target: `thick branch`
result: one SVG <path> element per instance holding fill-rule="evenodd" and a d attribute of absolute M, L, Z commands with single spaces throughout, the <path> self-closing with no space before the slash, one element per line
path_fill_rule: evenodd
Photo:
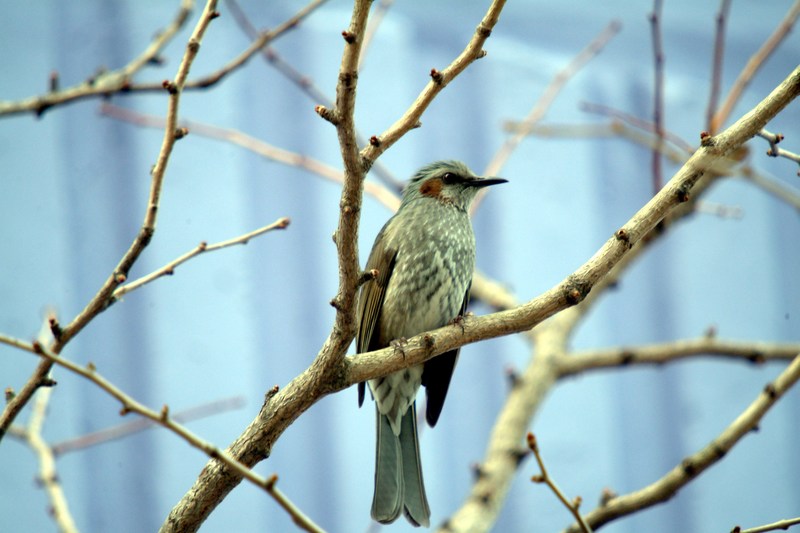
<path fill-rule="evenodd" d="M 513 379 L 513 387 L 490 435 L 485 461 L 481 466 L 481 474 L 461 508 L 447 522 L 445 531 L 488 531 L 495 522 L 518 466 L 521 440 L 537 408 L 557 380 L 559 364 L 563 361 L 567 342 L 576 322 L 617 273 L 639 253 L 654 234 L 652 219 L 660 216 L 659 225 L 676 218 L 690 202 L 676 202 L 674 195 L 680 195 L 679 200 L 689 200 L 689 191 L 702 190 L 710 180 L 698 178 L 708 169 L 714 169 L 725 160 L 726 154 L 734 151 L 759 129 L 752 113 L 766 113 L 757 120 L 767 121 L 797 95 L 800 81 L 800 69 L 796 69 L 790 77 L 752 112 L 743 118 L 717 139 L 718 143 L 706 141 L 666 186 L 614 236 L 620 241 L 628 243 L 628 247 L 618 251 L 613 238 L 585 264 L 561 285 L 571 280 L 575 286 L 594 290 L 581 304 L 569 309 L 535 330 L 536 355 L 523 373 Z M 523 306 L 476 320 L 500 316 L 513 316 L 518 311 L 530 306 L 531 302 Z M 468 322 L 466 332 L 478 336 L 477 328 Z M 590 273 L 596 269 L 603 271 L 594 283 Z M 512 298 L 504 297 L 498 302 L 506 305 L 513 302 Z M 404 356 L 413 359 L 407 344 Z M 514 319 L 510 319 L 504 324 L 511 325 Z M 536 300 L 544 299 L 551 291 Z"/>
<path fill-rule="evenodd" d="M 702 145 L 665 187 L 604 244 L 585 264 L 559 284 L 538 297 L 519 307 L 482 317 L 467 317 L 461 324 L 445 327 L 413 337 L 403 347 L 402 354 L 392 347 L 345 359 L 342 367 L 332 366 L 321 372 L 319 360 L 326 354 L 335 354 L 339 346 L 332 346 L 332 342 L 352 337 L 334 331 L 324 345 L 316 362 L 268 400 L 257 417 L 228 450 L 232 457 L 250 467 L 269 455 L 272 445 L 293 421 L 324 395 L 341 390 L 355 383 L 422 362 L 436 355 L 471 342 L 528 330 L 546 318 L 581 301 L 598 281 L 602 279 L 614 266 L 670 212 L 688 200 L 694 186 L 703 174 L 753 136 L 800 92 L 800 67 L 754 109 L 718 136 L 705 138 Z M 161 531 L 193 530 L 242 479 L 236 473 L 211 461 L 204 469 L 192 488 L 176 506 Z M 343 145 L 343 151 L 348 158 L 352 148 Z M 358 279 L 357 270 L 352 281 L 353 293 Z M 194 522 L 190 524 L 187 517 L 191 514 Z"/>

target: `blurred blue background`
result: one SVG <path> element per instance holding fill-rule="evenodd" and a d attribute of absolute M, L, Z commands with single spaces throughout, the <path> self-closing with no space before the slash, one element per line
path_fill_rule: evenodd
<path fill-rule="evenodd" d="M 311 362 L 331 327 L 338 272 L 331 235 L 337 223 L 339 187 L 306 172 L 266 160 L 235 145 L 191 135 L 177 144 L 169 166 L 155 238 L 130 274 L 138 278 L 204 241 L 216 243 L 289 215 L 292 226 L 239 247 L 202 256 L 129 296 L 96 319 L 63 353 L 81 364 L 92 360 L 105 376 L 154 409 L 167 403 L 174 412 L 235 395 L 244 398 L 244 408 L 188 424 L 193 431 L 220 446 L 227 446 L 255 416 L 269 387 L 284 385 Z M 48 305 L 66 322 L 82 309 L 128 247 L 144 216 L 149 177 L 163 134 L 100 116 L 96 98 L 48 111 L 40 120 L 30 115 L 0 118 L 0 331 L 28 340 L 35 336 Z M 800 330 L 800 222 L 797 211 L 744 181 L 727 180 L 714 187 L 706 200 L 742 209 L 741 219 L 697 214 L 648 252 L 592 312 L 572 343 L 576 349 L 654 342 L 700 336 L 712 324 L 722 339 L 796 341 Z M 446 89 L 413 130 L 379 160 L 402 180 L 429 161 L 456 157 L 480 172 L 504 140 L 502 121 L 523 118 L 553 76 L 612 19 L 622 20 L 622 33 L 566 86 L 548 115 L 548 123 L 604 121 L 579 109 L 580 102 L 602 103 L 647 119 L 652 115 L 653 67 L 648 2 L 615 1 L 570 4 L 539 1 L 509 2 L 479 61 Z M 622 494 L 650 483 L 720 433 L 784 366 L 697 360 L 659 368 L 606 371 L 567 381 L 554 389 L 533 423 L 550 471 L 569 495 L 581 495 L 591 510 L 605 486 Z M 501 173 L 511 183 L 492 191 L 475 217 L 479 268 L 528 300 L 558 282 L 594 253 L 651 195 L 650 151 L 623 140 L 529 140 L 524 141 Z M 118 69 L 145 48 L 154 32 L 171 20 L 178 1 L 0 2 L 0 99 L 13 100 L 43 93 L 51 70 L 57 70 L 63 87 L 79 83 L 101 66 Z M 728 456 L 667 503 L 605 527 L 606 532 L 729 531 L 734 525 L 753 526 L 800 514 L 800 393 L 794 389 Z M 286 431 L 258 473 L 280 475 L 279 487 L 318 523 L 332 532 L 366 531 L 370 525 L 374 446 L 374 411 L 357 408 L 354 389 L 321 400 Z M 154 532 L 208 460 L 168 431 L 156 429 L 58 459 L 59 475 L 78 525 L 83 531 Z M 442 68 L 464 47 L 489 3 L 398 2 L 389 12 L 368 52 L 359 81 L 356 124 L 365 136 L 380 133 L 400 115 L 425 84 L 431 67 Z M 520 338 L 506 338 L 465 347 L 442 418 L 434 431 L 424 430 L 421 446 L 433 525 L 457 510 L 471 486 L 471 465 L 482 460 L 489 430 L 506 394 L 505 369 L 526 365 L 530 350 Z M 180 113 L 188 119 L 234 129 L 341 168 L 335 130 L 315 114 L 313 101 L 258 57 L 210 90 L 187 92 Z M 704 126 L 717 2 L 673 1 L 663 8 L 666 128 L 695 144 Z M 273 45 L 279 53 L 332 97 L 351 3 L 332 0 Z M 45 495 L 35 484 L 36 458 L 22 443 L 6 438 L 0 447 L 0 531 L 33 532 L 53 530 Z M 118 403 L 81 378 L 58 369 L 44 436 L 52 443 L 120 423 Z M 722 89 L 728 89 L 741 68 L 783 17 L 789 2 L 734 3 L 728 25 Z M 555 532 L 571 522 L 566 511 L 544 487 L 529 484 L 536 464 L 524 462 L 496 531 Z M 244 482 L 214 512 L 203 531 L 292 531 L 290 519 L 266 494 Z M 249 42 L 222 2 L 190 76 L 210 73 L 246 47 Z M 795 32 L 764 65 L 733 114 L 737 118 L 770 92 L 798 63 L 800 43 Z M 29 354 L 0 346 L 0 386 L 20 388 L 38 362 Z M 274 27 L 299 9 L 301 2 L 241 2 L 257 27 Z M 167 64 L 140 72 L 136 81 L 171 79 L 198 11 L 164 54 Z M 390 211 L 366 196 L 360 238 L 362 262 Z M 798 187 L 793 163 L 765 158 L 766 143 L 752 142 L 756 166 L 790 187 Z M 800 150 L 800 106 L 795 102 L 768 127 L 787 134 L 787 149 Z M 112 102 L 136 111 L 164 115 L 164 94 L 115 95 Z M 392 530 L 411 530 L 402 520 Z M 677 168 L 665 162 L 666 177 Z"/>

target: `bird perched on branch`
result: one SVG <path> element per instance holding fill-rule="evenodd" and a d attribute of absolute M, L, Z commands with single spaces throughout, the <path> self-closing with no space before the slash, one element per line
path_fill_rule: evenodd
<path fill-rule="evenodd" d="M 464 163 L 456 161 L 439 161 L 420 169 L 406 185 L 399 210 L 384 226 L 378 234 L 366 265 L 366 270 L 377 270 L 377 275 L 363 284 L 359 294 L 356 341 L 358 353 L 376 350 L 426 331 L 446 325 L 466 312 L 475 261 L 475 239 L 468 212 L 470 206 L 480 188 L 508 181 L 500 178 L 476 176 Z M 425 418 L 430 426 L 435 426 L 441 412 L 458 355 L 457 349 L 437 356 L 424 363 L 369 381 L 369 388 L 376 402 L 377 432 L 375 484 L 371 515 L 378 522 L 391 524 L 402 512 L 413 525 L 429 526 L 430 512 L 424 488 L 419 452 L 415 398 L 420 385 L 426 386 L 427 405 Z M 360 407 L 364 400 L 365 382 L 358 385 Z"/>

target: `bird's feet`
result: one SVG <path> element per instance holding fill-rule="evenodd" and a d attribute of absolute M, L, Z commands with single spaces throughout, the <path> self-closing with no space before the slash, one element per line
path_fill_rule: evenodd
<path fill-rule="evenodd" d="M 465 317 L 471 316 L 474 314 L 470 312 L 463 315 L 459 315 L 452 319 L 447 325 L 456 325 L 460 327 L 462 331 L 462 335 L 465 331 L 466 326 L 465 321 Z"/>
<path fill-rule="evenodd" d="M 405 347 L 409 341 L 404 337 L 399 338 L 391 341 L 390 344 L 394 349 L 395 351 L 399 351 L 405 360 Z"/>

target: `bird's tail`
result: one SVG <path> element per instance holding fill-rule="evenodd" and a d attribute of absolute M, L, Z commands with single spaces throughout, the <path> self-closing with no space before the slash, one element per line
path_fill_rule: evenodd
<path fill-rule="evenodd" d="M 386 416 L 377 411 L 377 434 L 375 480 L 375 487 L 371 515 L 374 520 L 383 523 L 392 523 L 403 509 L 407 519 L 415 526 L 429 526 L 430 512 L 424 487 L 419 452 L 415 406 L 411 405 L 401 421 L 400 435 L 395 435 Z"/>

